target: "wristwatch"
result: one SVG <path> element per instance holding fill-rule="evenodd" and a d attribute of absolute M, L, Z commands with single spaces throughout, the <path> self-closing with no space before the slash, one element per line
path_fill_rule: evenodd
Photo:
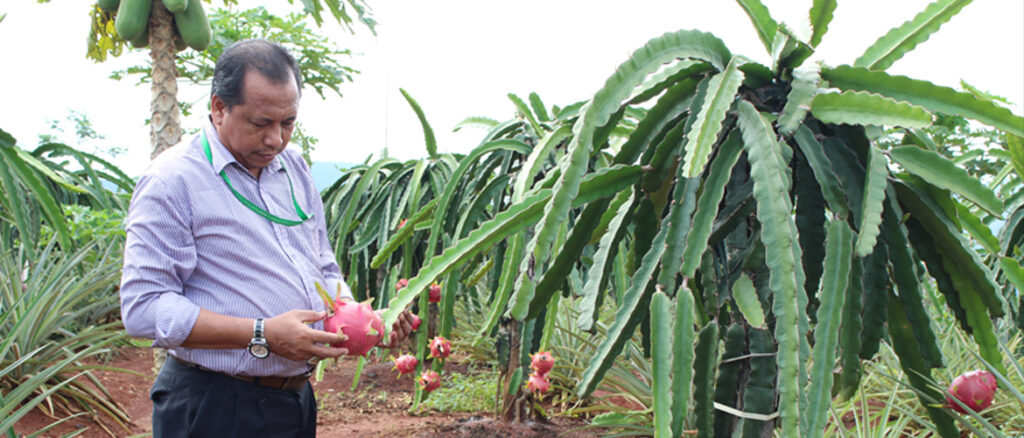
<path fill-rule="evenodd" d="M 250 341 L 247 348 L 250 354 L 254 357 L 260 359 L 268 357 L 270 352 L 266 339 L 264 337 L 264 318 L 256 318 L 254 325 L 253 337 Z"/>

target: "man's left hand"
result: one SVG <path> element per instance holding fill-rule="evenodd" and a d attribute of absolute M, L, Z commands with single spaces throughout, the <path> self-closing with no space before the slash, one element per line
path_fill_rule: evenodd
<path fill-rule="evenodd" d="M 398 345 L 412 333 L 412 325 L 414 317 L 410 311 L 403 311 L 398 317 L 392 327 L 391 333 L 387 343 L 382 339 L 378 346 L 384 348 L 393 348 Z"/>

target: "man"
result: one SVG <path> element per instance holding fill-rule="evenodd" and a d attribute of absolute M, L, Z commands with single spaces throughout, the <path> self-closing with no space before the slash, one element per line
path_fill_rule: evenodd
<path fill-rule="evenodd" d="M 320 358 L 340 357 L 348 351 L 328 346 L 338 335 L 322 331 L 325 309 L 316 290 L 316 283 L 351 299 L 326 236 L 322 203 L 307 166 L 298 153 L 285 149 L 295 124 L 300 101 L 301 79 L 295 59 L 282 47 L 261 39 L 238 42 L 225 50 L 215 66 L 208 121 L 197 136 L 162 153 L 142 175 L 135 190 L 128 215 L 121 302 L 124 324 L 130 335 L 154 339 L 154 346 L 169 349 L 169 358 L 152 387 L 154 437 L 315 436 L 316 418 L 315 400 L 308 380 L 311 364 Z M 406 311 L 394 325 L 388 346 L 396 344 L 411 332 L 411 316 Z"/>

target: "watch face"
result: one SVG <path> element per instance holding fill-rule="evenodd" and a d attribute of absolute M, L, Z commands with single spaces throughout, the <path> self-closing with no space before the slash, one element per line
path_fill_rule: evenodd
<path fill-rule="evenodd" d="M 269 350 L 267 346 L 263 344 L 249 344 L 249 353 L 258 358 L 266 358 L 269 354 Z"/>

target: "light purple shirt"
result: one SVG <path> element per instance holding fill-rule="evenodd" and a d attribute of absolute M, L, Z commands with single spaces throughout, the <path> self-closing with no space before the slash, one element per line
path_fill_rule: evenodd
<path fill-rule="evenodd" d="M 309 367 L 304 361 L 293 361 L 274 354 L 264 359 L 253 358 L 245 349 L 197 349 L 180 347 L 196 323 L 200 309 L 243 318 L 269 318 L 294 309 L 325 310 L 313 283 L 320 283 L 332 296 L 340 284 L 343 296 L 352 296 L 344 282 L 326 234 L 322 202 L 306 163 L 296 151 L 287 148 L 256 178 L 240 164 L 222 144 L 208 119 L 204 127 L 211 148 L 212 166 L 204 154 L 200 136 L 166 150 L 153 161 L 141 177 L 135 189 L 126 222 L 127 232 L 121 288 L 121 313 L 127 332 L 133 336 L 155 339 L 154 346 L 168 348 L 176 357 L 222 373 L 258 376 L 290 376 L 304 373 Z M 224 169 L 236 191 L 274 216 L 298 220 L 289 189 L 290 176 L 298 203 L 312 218 L 297 226 L 278 225 L 256 214 L 237 200 L 219 174 Z M 322 330 L 322 322 L 313 326 Z"/>

